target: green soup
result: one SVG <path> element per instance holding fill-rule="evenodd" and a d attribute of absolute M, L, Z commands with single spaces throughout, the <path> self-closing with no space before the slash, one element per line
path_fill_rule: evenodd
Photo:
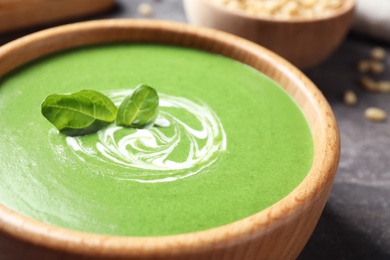
<path fill-rule="evenodd" d="M 224 57 L 196 50 L 169 46 L 140 44 L 114 44 L 72 50 L 52 55 L 29 64 L 1 78 L 0 85 L 0 203 L 20 213 L 47 223 L 76 230 L 105 234 L 139 236 L 157 236 L 192 232 L 213 228 L 245 218 L 273 204 L 291 192 L 307 174 L 313 161 L 313 143 L 308 123 L 291 97 L 277 84 L 262 74 L 247 66 Z M 165 127 L 154 127 L 149 130 L 124 129 L 111 125 L 95 134 L 73 138 L 61 134 L 41 115 L 40 105 L 47 95 L 54 93 L 70 93 L 85 89 L 101 91 L 118 103 L 142 82 L 156 88 L 160 96 L 160 120 L 166 123 Z"/>

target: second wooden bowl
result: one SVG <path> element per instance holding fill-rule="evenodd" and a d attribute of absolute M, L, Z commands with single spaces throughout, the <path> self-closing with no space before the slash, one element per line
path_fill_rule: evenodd
<path fill-rule="evenodd" d="M 275 18 L 265 18 L 257 16 L 252 16 L 240 11 L 233 11 L 215 3 L 209 0 L 184 0 L 185 11 L 190 22 L 194 24 L 214 28 L 241 36 L 257 43 L 275 52 L 288 60 L 300 68 L 307 68 L 316 65 L 324 60 L 332 54 L 342 41 L 351 25 L 354 12 L 355 0 L 346 0 L 343 8 L 336 12 L 332 15 L 321 18 L 280 20 Z"/>

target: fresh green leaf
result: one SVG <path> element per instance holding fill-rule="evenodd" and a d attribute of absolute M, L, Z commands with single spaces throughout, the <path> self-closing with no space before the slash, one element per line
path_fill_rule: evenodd
<path fill-rule="evenodd" d="M 141 84 L 135 89 L 133 93 L 125 98 L 119 107 L 116 120 L 116 124 L 119 126 L 140 128 L 144 128 L 152 125 L 155 121 L 158 115 L 159 103 L 159 98 L 156 90 L 149 86 L 144 84 Z"/>
<path fill-rule="evenodd" d="M 53 94 L 48 96 L 41 105 L 41 113 L 62 133 L 71 136 L 90 134 L 96 132 L 114 121 L 117 113 L 117 109 L 113 102 L 106 96 L 99 92 L 91 90 L 84 90 L 71 94 Z"/>

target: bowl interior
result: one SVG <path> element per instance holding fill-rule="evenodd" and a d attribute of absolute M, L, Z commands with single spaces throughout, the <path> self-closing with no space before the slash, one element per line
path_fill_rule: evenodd
<path fill-rule="evenodd" d="M 318 17 L 306 18 L 302 18 L 298 17 L 282 19 L 275 17 L 269 16 L 253 15 L 243 10 L 239 9 L 227 8 L 221 4 L 214 1 L 206 0 L 198 0 L 204 3 L 203 4 L 211 6 L 217 9 L 222 12 L 226 12 L 227 14 L 239 16 L 245 19 L 272 22 L 279 23 L 277 22 L 286 23 L 293 23 L 312 22 L 324 20 L 333 18 L 344 14 L 354 8 L 356 4 L 356 0 L 345 0 L 342 6 L 336 10 L 324 16 Z M 187 1 L 189 0 L 184 0 Z"/>

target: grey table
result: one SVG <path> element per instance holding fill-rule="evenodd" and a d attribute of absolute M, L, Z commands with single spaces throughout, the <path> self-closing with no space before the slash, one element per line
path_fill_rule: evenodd
<path fill-rule="evenodd" d="M 390 120 L 383 123 L 373 123 L 366 120 L 363 115 L 365 108 L 375 106 L 383 108 L 390 114 L 390 94 L 382 94 L 368 93 L 360 89 L 357 83 L 359 75 L 355 68 L 356 62 L 361 59 L 367 58 L 371 49 L 376 46 L 381 46 L 387 49 L 389 53 L 386 60 L 387 65 L 386 72 L 375 79 L 390 79 L 390 43 L 382 42 L 351 33 L 346 39 L 335 54 L 319 66 L 304 71 L 309 78 L 321 89 L 331 105 L 338 121 L 340 129 L 342 146 L 341 151 L 341 159 L 337 176 L 327 204 L 316 228 L 311 238 L 299 258 L 303 260 L 308 259 L 354 259 L 390 259 Z M 110 12 L 99 16 L 86 17 L 84 20 L 110 18 L 142 18 L 137 12 L 137 5 L 142 2 L 150 3 L 153 7 L 154 13 L 150 19 L 159 19 L 186 22 L 183 7 L 180 0 L 117 0 L 117 7 Z M 341 96 L 345 89 L 352 89 L 358 93 L 358 106 L 350 107 L 343 104 Z M 45 27 L 40 27 L 0 36 L 0 45 L 11 40 Z"/>

